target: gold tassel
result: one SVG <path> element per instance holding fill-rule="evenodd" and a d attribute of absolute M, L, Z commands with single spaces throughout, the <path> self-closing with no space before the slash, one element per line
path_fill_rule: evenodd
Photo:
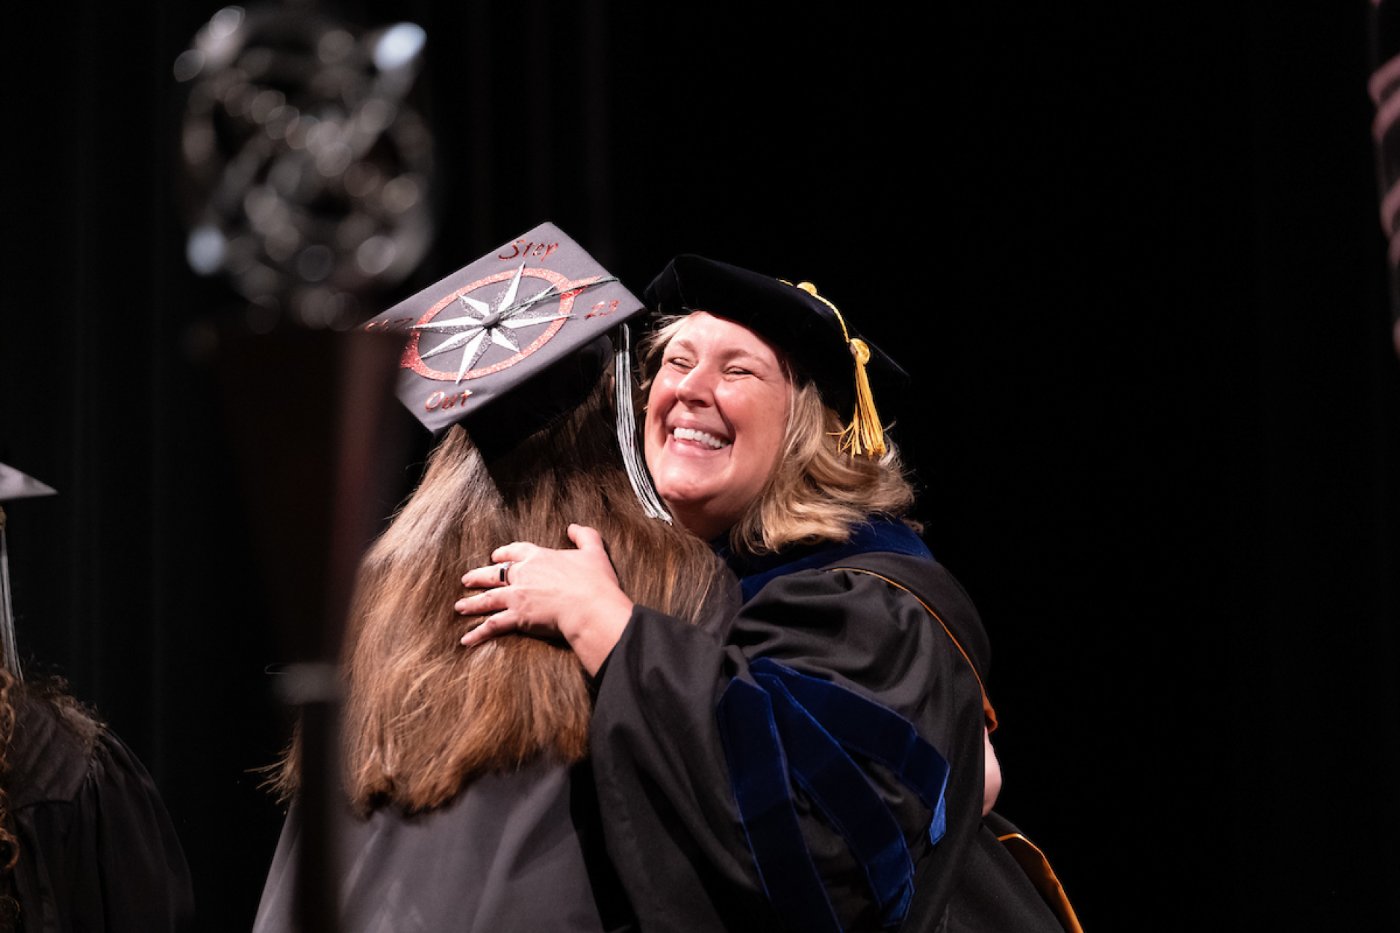
<path fill-rule="evenodd" d="M 887 451 L 882 424 L 875 406 L 865 367 L 871 356 L 868 345 L 859 338 L 850 338 L 844 319 L 834 304 L 819 294 L 813 282 L 798 282 L 796 287 L 821 301 L 835 313 L 855 362 L 855 404 L 851 422 L 841 433 L 838 445 L 838 450 L 858 456 L 862 455 L 872 458 L 884 456 Z"/>
<path fill-rule="evenodd" d="M 851 422 L 842 433 L 838 449 L 856 455 L 864 455 L 872 458 L 883 457 L 887 451 L 882 424 L 875 406 L 866 371 L 866 365 L 870 358 L 870 349 L 863 340 L 856 338 L 848 342 L 856 364 L 855 370 L 856 394 L 854 410 Z"/>

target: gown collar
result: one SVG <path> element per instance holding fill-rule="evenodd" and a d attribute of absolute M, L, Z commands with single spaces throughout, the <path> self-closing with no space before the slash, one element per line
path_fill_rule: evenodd
<path fill-rule="evenodd" d="M 874 516 L 854 527 L 849 538 L 842 542 L 823 541 L 815 544 L 794 546 L 775 553 L 753 556 L 736 554 L 725 544 L 715 544 L 715 551 L 724 560 L 739 579 L 743 599 L 747 602 L 772 579 L 799 571 L 819 568 L 858 554 L 884 552 L 931 559 L 932 553 L 914 531 L 902 522 L 878 516 Z"/>

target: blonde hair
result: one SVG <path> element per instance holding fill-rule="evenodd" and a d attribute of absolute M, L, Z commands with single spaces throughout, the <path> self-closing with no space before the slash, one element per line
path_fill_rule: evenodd
<path fill-rule="evenodd" d="M 841 415 L 825 404 L 815 383 L 796 372 L 784 351 L 773 346 L 792 389 L 781 457 L 762 491 L 729 531 L 729 545 L 737 554 L 773 553 L 791 545 L 848 540 L 854 528 L 876 515 L 902 520 L 918 530 L 918 525 L 904 517 L 914 502 L 914 494 L 896 447 L 889 442 L 886 454 L 876 460 L 839 451 L 838 439 L 844 425 Z M 663 351 L 682 326 L 687 316 L 664 316 L 640 348 L 644 376 L 640 390 L 646 393 L 660 365 Z"/>
<path fill-rule="evenodd" d="M 488 463 L 460 427 L 453 427 L 430 457 L 421 484 L 361 563 L 342 666 L 348 689 L 341 723 L 347 787 L 351 801 L 362 811 L 389 802 L 411 812 L 445 804 L 474 779 L 488 772 L 512 770 L 540 758 L 567 764 L 585 757 L 591 703 L 582 668 L 568 646 L 519 635 L 503 636 L 467 651 L 457 641 L 473 620 L 460 617 L 451 605 L 462 592 L 460 576 L 468 569 L 489 564 L 493 548 L 521 539 L 549 547 L 571 547 L 565 531 L 570 521 L 599 529 L 624 590 L 633 601 L 695 622 L 721 593 L 719 563 L 702 541 L 643 514 L 623 470 L 612 423 L 609 379 L 603 378 L 584 404 Z M 273 784 L 285 796 L 295 791 L 300 779 L 295 746 L 284 758 Z"/>

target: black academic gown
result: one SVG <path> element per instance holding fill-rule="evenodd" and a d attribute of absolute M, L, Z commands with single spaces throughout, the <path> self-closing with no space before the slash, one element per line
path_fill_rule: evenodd
<path fill-rule="evenodd" d="M 20 697 L 5 783 L 14 830 L 19 840 L 19 858 L 12 877 L 20 911 L 18 930 L 24 933 L 168 933 L 193 929 L 193 901 L 190 878 L 183 851 L 153 782 L 136 757 L 115 734 L 78 711 L 35 698 Z"/>
<path fill-rule="evenodd" d="M 585 765 L 575 769 L 539 762 L 510 773 L 489 775 L 473 782 L 446 806 L 411 817 L 392 807 L 380 807 L 363 820 L 345 810 L 335 824 L 340 900 L 339 933 L 536 933 L 540 931 L 591 933 L 628 928 L 625 909 L 609 900 L 617 892 L 600 845 L 591 841 L 597 818 Z M 302 826 L 297 807 L 292 805 L 266 882 L 253 933 L 291 933 L 295 931 L 294 892 Z M 593 858 L 584 854 L 596 844 L 600 854 Z"/>
<path fill-rule="evenodd" d="M 932 808 L 887 766 L 853 756 L 902 834 L 914 872 L 913 894 L 898 912 L 881 907 L 851 842 L 798 789 L 792 801 L 805 844 L 839 928 L 848 929 L 1049 931 L 1061 929 L 982 820 L 984 705 L 976 669 L 985 669 L 987 641 L 971 601 L 952 577 L 897 529 L 883 536 L 904 552 L 859 552 L 859 547 L 804 552 L 772 560 L 744 579 L 752 595 L 719 636 L 638 607 L 601 673 L 592 727 L 592 754 L 609 850 L 643 931 L 748 931 L 806 928 L 810 921 L 772 903 L 771 881 L 792 869 L 779 863 L 756 868 L 752 825 L 746 824 L 737 801 L 744 781 L 736 781 L 727 750 L 744 724 L 722 723 L 716 712 L 735 680 L 752 683 L 758 659 L 768 659 L 876 702 L 904 719 L 948 764 L 942 801 L 945 829 L 935 843 L 930 836 Z M 785 745 L 784 765 L 800 750 Z"/>

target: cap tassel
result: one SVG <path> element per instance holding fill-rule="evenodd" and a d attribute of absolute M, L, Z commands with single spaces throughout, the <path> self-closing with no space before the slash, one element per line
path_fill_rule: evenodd
<path fill-rule="evenodd" d="M 629 325 L 621 324 L 618 329 L 614 353 L 614 379 L 615 423 L 619 447 L 627 474 L 635 495 L 648 517 L 671 523 L 671 519 L 652 482 L 637 444 L 636 425 L 632 396 L 630 333 Z"/>
<path fill-rule="evenodd" d="M 855 379 L 856 395 L 853 415 L 850 424 L 842 431 L 838 446 L 841 451 L 873 458 L 884 456 L 887 451 L 882 424 L 875 406 L 866 370 L 871 355 L 868 345 L 859 338 L 849 340 L 849 346 L 855 361 Z"/>
<path fill-rule="evenodd" d="M 5 511 L 0 506 L 0 664 L 12 674 L 16 680 L 23 681 L 23 676 L 19 658 L 10 588 L 9 572 L 5 528 Z"/>
<path fill-rule="evenodd" d="M 868 345 L 859 338 L 851 338 L 841 313 L 832 302 L 819 294 L 816 286 L 812 282 L 803 281 L 794 286 L 825 304 L 835 315 L 855 362 L 856 399 L 851 422 L 839 435 L 838 450 L 855 456 L 882 457 L 887 451 L 882 423 L 875 408 L 866 370 L 871 354 Z"/>

